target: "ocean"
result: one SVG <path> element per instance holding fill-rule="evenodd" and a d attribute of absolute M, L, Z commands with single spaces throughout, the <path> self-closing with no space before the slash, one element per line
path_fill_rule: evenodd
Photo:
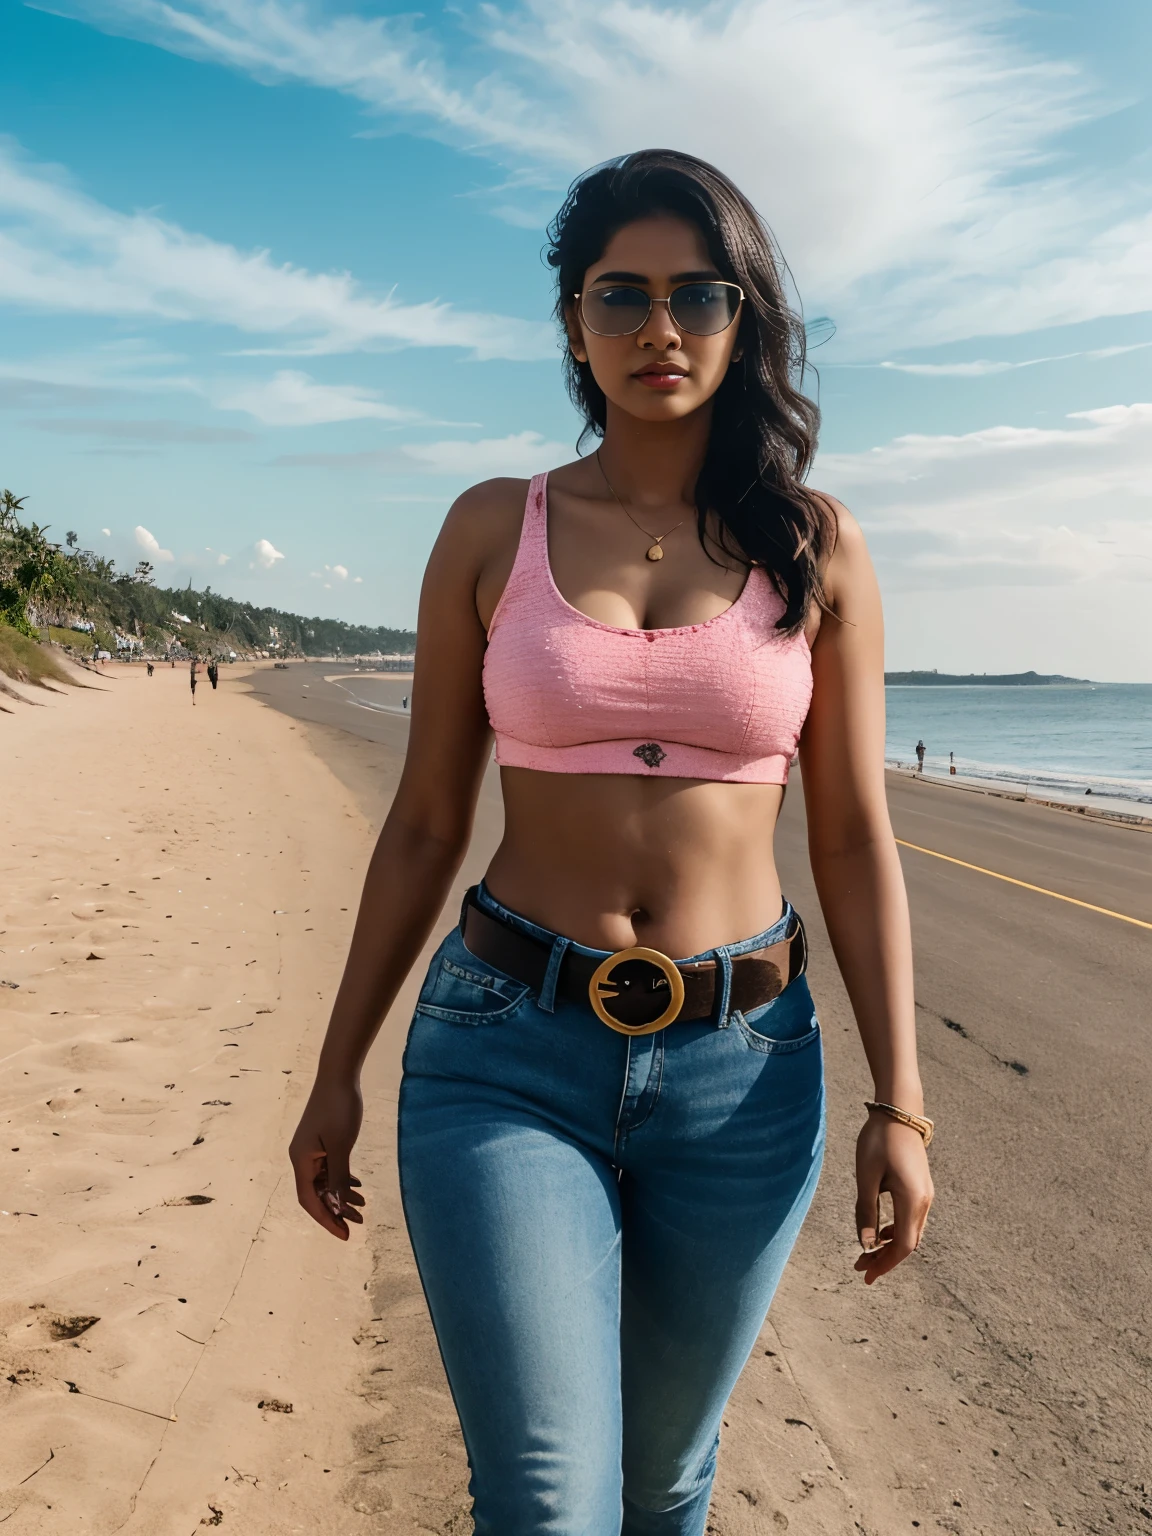
<path fill-rule="evenodd" d="M 1082 797 L 1086 791 L 1131 805 L 1152 805 L 1152 684 L 1093 684 L 1021 686 L 888 686 L 886 756 L 889 764 L 916 767 L 916 740 L 923 739 L 926 747 L 925 774 L 949 776 L 949 753 L 954 753 L 958 776 L 1027 790 L 1038 797 L 1066 800 Z"/>
<path fill-rule="evenodd" d="M 949 753 L 954 752 L 958 776 L 1028 791 L 1039 798 L 1075 800 L 1089 789 L 1106 805 L 1144 815 L 1152 804 L 1152 685 L 1091 684 L 1087 685 L 887 687 L 887 762 L 915 768 L 915 743 L 922 737 L 926 746 L 925 772 L 931 776 L 948 776 Z M 357 706 L 387 713 L 404 713 L 402 698 L 411 692 L 411 678 L 367 673 L 342 676 L 339 684 Z"/>

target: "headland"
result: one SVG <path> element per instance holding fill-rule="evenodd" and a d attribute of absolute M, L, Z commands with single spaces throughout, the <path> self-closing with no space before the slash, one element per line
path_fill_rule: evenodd
<path fill-rule="evenodd" d="M 1091 680 L 1055 674 L 1039 674 L 1034 671 L 1003 674 L 948 674 L 932 670 L 893 671 L 885 673 L 885 685 L 891 687 L 923 687 L 1016 686 L 1020 687 L 1077 685 L 1091 687 Z"/>

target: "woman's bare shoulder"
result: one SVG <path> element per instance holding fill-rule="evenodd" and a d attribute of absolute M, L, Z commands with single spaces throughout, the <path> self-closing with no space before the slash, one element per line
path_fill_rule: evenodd
<path fill-rule="evenodd" d="M 461 582 L 473 588 L 484 572 L 513 558 L 518 545 L 529 484 L 527 480 L 499 477 L 473 485 L 453 502 L 440 529 L 429 560 L 426 579 L 434 587 L 445 584 L 451 587 Z"/>
<path fill-rule="evenodd" d="M 834 522 L 834 536 L 830 547 L 823 560 L 821 573 L 825 599 L 840 617 L 849 617 L 871 607 L 876 599 L 876 577 L 864 532 L 858 520 L 842 502 L 827 493 L 816 492 Z"/>
<path fill-rule="evenodd" d="M 451 524 L 454 532 L 472 530 L 505 533 L 510 526 L 519 529 L 532 481 L 528 479 L 512 477 L 497 477 L 474 484 L 452 503 L 445 525 Z M 548 479 L 560 489 L 566 489 L 575 475 L 577 482 L 588 472 L 584 460 L 578 459 L 549 471 Z"/>
<path fill-rule="evenodd" d="M 468 488 L 453 503 L 445 519 L 442 531 L 455 539 L 463 539 L 478 547 L 506 535 L 513 529 L 519 530 L 531 481 L 517 478 L 499 477 L 480 482 Z"/>
<path fill-rule="evenodd" d="M 846 531 L 850 538 L 853 530 L 859 533 L 859 526 L 852 514 L 842 501 L 829 493 L 810 488 L 808 493 L 818 501 L 831 523 L 833 536 L 833 548 L 838 541 L 842 531 Z"/>
<path fill-rule="evenodd" d="M 831 536 L 824 551 L 821 563 L 821 575 L 826 576 L 830 571 L 854 565 L 862 558 L 868 559 L 865 537 L 858 521 L 844 503 L 830 493 L 814 490 L 810 492 L 819 501 L 831 524 Z"/>
<path fill-rule="evenodd" d="M 493 560 L 500 564 L 518 546 L 531 480 L 523 478 L 497 477 L 474 484 L 456 498 L 449 510 L 437 541 L 437 552 L 451 550 L 457 559 L 478 569 L 486 567 Z M 552 472 L 562 476 L 569 466 L 563 466 L 561 470 Z"/>

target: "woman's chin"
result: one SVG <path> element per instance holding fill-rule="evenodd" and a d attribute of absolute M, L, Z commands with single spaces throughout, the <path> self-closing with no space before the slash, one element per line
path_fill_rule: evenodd
<path fill-rule="evenodd" d="M 646 385 L 630 381 L 628 385 L 614 394 L 605 393 L 616 407 L 637 419 L 653 422 L 681 420 L 692 413 L 705 403 L 706 398 L 698 388 L 682 384 L 671 390 L 658 390 Z"/>

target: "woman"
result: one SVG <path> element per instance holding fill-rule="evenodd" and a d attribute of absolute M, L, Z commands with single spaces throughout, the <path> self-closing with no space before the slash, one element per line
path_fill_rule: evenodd
<path fill-rule="evenodd" d="M 842 506 L 805 488 L 818 412 L 800 392 L 804 330 L 786 305 L 771 239 L 746 200 L 716 169 L 682 154 L 648 150 L 591 173 L 575 185 L 551 232 L 569 389 L 600 448 L 532 483 L 497 479 L 469 489 L 450 510 L 425 575 L 410 741 L 404 775 L 370 866 L 349 960 L 292 1154 L 301 1204 L 338 1238 L 363 1218 L 348 1159 L 362 1120 L 358 1073 L 376 1031 L 435 922 L 464 853 L 494 730 L 507 816 L 503 843 L 428 970 L 409 1037 L 400 1105 L 400 1174 L 409 1229 L 470 1457 L 476 1531 L 494 1536 L 699 1536 L 705 1527 L 723 1407 L 757 1334 L 815 1188 L 823 1149 L 822 1052 L 804 969 L 803 927 L 780 888 L 771 848 L 789 764 L 799 746 L 815 883 L 875 1081 L 875 1101 L 857 1142 L 859 1269 L 870 1284 L 917 1247 L 932 1196 L 915 1045 L 909 922 L 883 784 L 883 666 L 880 600 L 860 530 Z M 894 1223 L 877 1230 L 880 1191 L 892 1192 Z"/>

